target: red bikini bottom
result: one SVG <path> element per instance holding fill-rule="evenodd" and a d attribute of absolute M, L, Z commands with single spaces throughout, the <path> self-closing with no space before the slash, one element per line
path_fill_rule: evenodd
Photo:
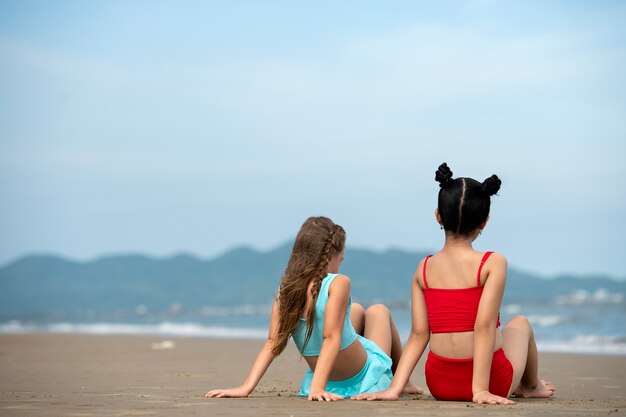
<path fill-rule="evenodd" d="M 458 401 L 472 401 L 473 397 L 472 387 L 473 369 L 473 358 L 462 359 L 446 358 L 429 352 L 427 361 L 425 365 L 425 372 L 426 382 L 432 396 L 437 400 Z M 507 397 L 511 388 L 513 373 L 513 368 L 510 362 L 506 357 L 503 350 L 499 349 L 494 353 L 491 368 L 489 391 L 493 394 L 503 397 Z"/>

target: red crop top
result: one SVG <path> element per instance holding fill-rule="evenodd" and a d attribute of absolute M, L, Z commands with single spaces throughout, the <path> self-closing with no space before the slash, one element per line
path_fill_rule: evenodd
<path fill-rule="evenodd" d="M 477 286 L 475 287 L 457 289 L 437 288 L 429 288 L 426 276 L 426 268 L 428 260 L 432 255 L 427 256 L 424 261 L 423 269 L 424 293 L 430 329 L 432 333 L 465 332 L 474 331 L 478 307 L 483 290 L 480 281 L 481 272 L 484 264 L 493 252 L 486 252 L 481 261 L 477 274 Z M 498 314 L 497 328 L 500 326 L 500 318 Z"/>

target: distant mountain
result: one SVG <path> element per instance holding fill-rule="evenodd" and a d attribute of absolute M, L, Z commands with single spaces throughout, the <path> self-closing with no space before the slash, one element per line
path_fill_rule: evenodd
<path fill-rule="evenodd" d="M 0 316 L 43 314 L 59 311 L 134 309 L 137 305 L 144 305 L 153 310 L 166 309 L 174 303 L 178 303 L 188 310 L 208 306 L 224 306 L 248 304 L 269 304 L 284 270 L 292 244 L 285 244 L 271 251 L 261 252 L 247 248 L 238 248 L 213 259 L 204 260 L 188 255 L 181 255 L 160 259 L 137 255 L 111 256 L 87 262 L 77 262 L 53 256 L 28 256 L 0 268 Z M 411 279 L 417 265 L 426 254 L 396 250 L 377 252 L 360 249 L 348 249 L 341 271 L 352 278 L 352 298 L 365 303 L 379 301 L 399 305 L 409 305 Z M 576 278 L 565 276 L 547 280 L 511 269 L 509 273 L 505 301 L 531 303 L 537 301 L 543 302 L 558 295 L 570 294 L 577 290 L 595 291 L 602 287 L 609 293 L 626 293 L 626 282 L 602 277 Z"/>

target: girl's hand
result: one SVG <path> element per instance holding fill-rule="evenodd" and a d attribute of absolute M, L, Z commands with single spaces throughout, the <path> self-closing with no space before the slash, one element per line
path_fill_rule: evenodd
<path fill-rule="evenodd" d="M 251 392 L 245 388 L 241 386 L 240 387 L 225 389 L 217 389 L 209 391 L 205 396 L 207 398 L 226 398 L 247 397 Z"/>
<path fill-rule="evenodd" d="M 380 401 L 380 400 L 385 401 L 397 401 L 399 398 L 399 394 L 388 389 L 380 392 L 360 394 L 351 398 L 357 400 Z"/>
<path fill-rule="evenodd" d="M 498 404 L 511 405 L 515 404 L 515 402 L 506 398 L 495 395 L 487 391 L 480 391 L 473 394 L 473 402 L 480 404 Z"/>
<path fill-rule="evenodd" d="M 308 397 L 309 402 L 310 401 L 336 401 L 345 399 L 343 397 L 336 394 L 330 393 L 326 391 L 322 390 L 321 391 L 311 392 L 310 393 Z"/>

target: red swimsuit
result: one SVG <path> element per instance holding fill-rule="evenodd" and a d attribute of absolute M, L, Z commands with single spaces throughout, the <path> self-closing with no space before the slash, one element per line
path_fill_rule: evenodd
<path fill-rule="evenodd" d="M 423 273 L 424 293 L 430 329 L 433 334 L 444 333 L 474 331 L 475 322 L 478 308 L 483 289 L 480 283 L 481 272 L 484 264 L 493 252 L 486 252 L 478 269 L 476 287 L 456 289 L 430 288 L 426 278 L 426 268 L 429 256 L 424 260 Z M 473 358 L 458 359 L 452 358 L 446 358 L 430 352 L 425 367 L 426 381 L 432 396 L 439 400 L 472 401 Z M 489 389 L 491 393 L 504 397 L 508 395 L 512 383 L 513 367 L 500 348 L 494 354 L 492 362 Z M 499 315 L 497 325 L 500 325 Z"/>

